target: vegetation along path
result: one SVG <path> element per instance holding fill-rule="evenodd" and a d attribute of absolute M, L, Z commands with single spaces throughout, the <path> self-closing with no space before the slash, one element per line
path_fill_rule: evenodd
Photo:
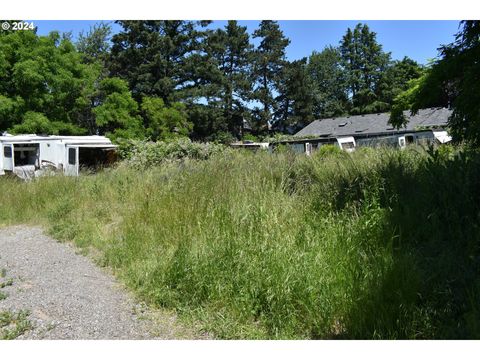
<path fill-rule="evenodd" d="M 174 316 L 164 315 L 162 319 L 156 314 L 135 302 L 131 296 L 115 281 L 113 277 L 94 265 L 89 259 L 76 253 L 73 246 L 61 243 L 43 234 L 40 228 L 17 226 L 0 229 L 0 263 L 2 291 L 3 296 L 0 302 L 0 321 L 2 338 L 44 339 L 146 339 L 159 338 L 163 339 L 187 337 L 192 337 L 176 325 Z"/>

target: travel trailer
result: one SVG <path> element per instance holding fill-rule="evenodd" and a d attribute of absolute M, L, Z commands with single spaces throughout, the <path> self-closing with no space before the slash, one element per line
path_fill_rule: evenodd
<path fill-rule="evenodd" d="M 0 176 L 10 172 L 24 179 L 28 179 L 43 175 L 49 172 L 61 172 L 68 176 L 78 176 L 81 168 L 96 168 L 115 161 L 117 146 L 111 143 L 109 139 L 103 136 L 49 136 L 27 135 L 15 135 L 4 134 L 0 139 Z"/>

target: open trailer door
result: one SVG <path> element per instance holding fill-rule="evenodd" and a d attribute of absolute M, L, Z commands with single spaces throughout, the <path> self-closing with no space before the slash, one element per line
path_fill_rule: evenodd
<path fill-rule="evenodd" d="M 5 143 L 4 142 L 2 151 L 3 153 L 3 169 L 6 170 L 13 171 L 14 167 L 14 149 L 13 144 Z"/>
<path fill-rule="evenodd" d="M 65 175 L 70 176 L 78 176 L 79 164 L 79 150 L 77 146 L 67 146 L 66 148 L 66 152 L 67 152 L 66 156 Z"/>

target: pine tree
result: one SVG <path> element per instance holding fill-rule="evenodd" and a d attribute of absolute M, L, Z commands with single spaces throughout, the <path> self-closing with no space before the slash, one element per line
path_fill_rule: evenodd
<path fill-rule="evenodd" d="M 225 89 L 224 100 L 225 116 L 230 130 L 237 134 L 242 127 L 246 109 L 246 104 L 252 97 L 252 85 L 249 76 L 253 45 L 250 44 L 249 37 L 246 27 L 239 26 L 235 20 L 228 22 L 226 27 L 225 48 L 225 56 L 224 61 L 221 67 L 225 77 Z"/>
<path fill-rule="evenodd" d="M 370 31 L 368 25 L 357 24 L 353 31 L 349 28 L 343 37 L 340 46 L 343 67 L 346 73 L 348 92 L 350 96 L 352 105 L 351 113 L 363 113 L 374 112 L 385 108 L 386 104 L 378 100 L 378 95 L 376 91 L 379 82 L 390 61 L 390 53 L 383 52 L 382 47 L 376 40 L 376 33 Z"/>
<path fill-rule="evenodd" d="M 118 21 L 124 30 L 112 37 L 112 46 L 110 67 L 112 74 L 127 80 L 134 96 L 138 100 L 143 96 L 159 96 L 167 104 L 181 97 L 181 90 L 188 90 L 195 84 L 188 69 L 187 58 L 198 50 L 198 39 L 201 33 L 196 30 L 197 24 L 191 21 L 171 21 Z"/>
<path fill-rule="evenodd" d="M 275 100 L 278 106 L 275 116 L 275 127 L 280 130 L 284 131 L 288 131 L 289 127 L 294 126 L 303 126 L 311 122 L 314 118 L 313 113 L 314 104 L 315 100 L 312 80 L 307 70 L 307 58 L 287 63 L 283 67 L 279 90 L 279 94 Z"/>
<path fill-rule="evenodd" d="M 263 108 L 258 110 L 259 119 L 261 126 L 265 127 L 272 121 L 272 115 L 276 110 L 276 105 L 274 101 L 275 94 L 278 90 L 282 69 L 285 65 L 285 50 L 291 41 L 284 35 L 276 21 L 265 20 L 260 23 L 259 28 L 253 33 L 253 37 L 261 39 L 260 44 L 254 52 L 253 71 L 253 76 L 256 86 L 254 92 L 254 98 L 261 103 Z"/>

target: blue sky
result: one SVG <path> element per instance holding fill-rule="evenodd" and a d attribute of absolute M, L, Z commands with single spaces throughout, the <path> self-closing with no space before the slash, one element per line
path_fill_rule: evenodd
<path fill-rule="evenodd" d="M 438 55 L 437 49 L 440 45 L 449 43 L 454 40 L 454 35 L 458 30 L 458 21 L 429 20 L 423 21 L 392 21 L 388 20 L 368 21 L 348 21 L 326 20 L 317 21 L 301 20 L 278 21 L 284 33 L 292 42 L 287 49 L 287 56 L 289 60 L 293 60 L 308 56 L 315 50 L 320 51 L 327 45 L 337 45 L 348 27 L 353 28 L 358 22 L 367 23 L 372 31 L 377 32 L 377 39 L 385 51 L 392 52 L 392 59 L 401 59 L 406 55 L 420 63 L 425 64 L 431 59 Z M 62 32 L 71 31 L 75 39 L 81 30 L 88 31 L 89 27 L 100 21 L 93 21 L 73 20 L 61 21 L 33 20 L 38 29 L 38 35 L 44 35 L 55 29 Z M 251 34 L 258 26 L 258 21 L 238 21 L 241 25 L 246 26 Z M 211 27 L 223 27 L 227 21 L 214 21 Z M 113 32 L 118 32 L 122 28 L 112 22 Z"/>

